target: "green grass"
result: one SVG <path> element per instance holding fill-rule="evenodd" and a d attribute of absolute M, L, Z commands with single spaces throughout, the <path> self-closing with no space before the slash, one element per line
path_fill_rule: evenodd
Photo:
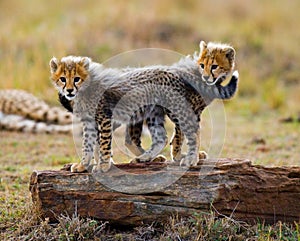
<path fill-rule="evenodd" d="M 158 0 L 148 1 L 132 0 L 128 1 L 104 0 L 71 1 L 3 0 L 0 4 L 1 13 L 0 44 L 0 89 L 17 88 L 25 89 L 52 104 L 57 104 L 57 94 L 50 81 L 48 62 L 53 56 L 60 57 L 68 54 L 90 56 L 96 61 L 102 62 L 119 53 L 139 48 L 152 47 L 170 49 L 183 54 L 190 54 L 197 50 L 200 40 L 227 42 L 233 45 L 237 52 L 237 68 L 240 73 L 239 93 L 235 98 L 225 104 L 226 120 L 226 132 L 221 157 L 231 157 L 248 158 L 256 164 L 262 164 L 270 166 L 287 165 L 300 165 L 299 132 L 300 123 L 296 121 L 284 124 L 278 120 L 290 116 L 297 118 L 300 100 L 300 60 L 299 43 L 300 1 L 295 0 L 279 1 L 256 0 L 248 1 L 232 0 L 228 1 Z M 60 169 L 65 163 L 78 161 L 72 137 L 63 135 L 40 135 L 11 133 L 0 131 L 0 222 L 1 240 L 32 239 L 37 236 L 40 240 L 51 237 L 55 240 L 69 240 L 94 234 L 105 235 L 112 240 L 131 240 L 155 237 L 159 240 L 189 240 L 245 240 L 247 236 L 258 240 L 299 240 L 299 223 L 291 224 L 278 223 L 270 226 L 259 223 L 255 226 L 246 227 L 227 219 L 215 219 L 214 214 L 193 216 L 185 220 L 173 217 L 162 227 L 158 225 L 141 227 L 127 232 L 111 231 L 108 224 L 88 219 L 83 220 L 78 217 L 61 217 L 59 224 L 53 225 L 44 220 L 40 220 L 31 204 L 28 186 L 30 175 L 33 170 Z M 202 145 L 205 150 L 209 145 L 211 127 L 205 113 L 202 123 Z M 116 147 L 122 146 L 124 133 L 115 134 L 119 141 L 114 144 L 116 161 L 122 162 L 131 159 Z M 254 139 L 263 139 L 266 144 L 256 143 Z M 169 155 L 169 149 L 165 148 L 164 154 Z M 169 134 L 173 126 L 168 126 Z"/>

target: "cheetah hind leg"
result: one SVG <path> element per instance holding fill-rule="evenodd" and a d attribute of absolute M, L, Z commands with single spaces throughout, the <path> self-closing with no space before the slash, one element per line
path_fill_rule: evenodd
<path fill-rule="evenodd" d="M 166 160 L 166 158 L 162 155 L 158 155 L 163 149 L 167 144 L 167 136 L 166 136 L 164 128 L 162 128 L 163 130 L 163 134 L 160 134 L 158 139 L 157 137 L 156 139 L 155 135 L 152 135 L 153 142 L 151 148 L 143 153 L 142 155 L 138 156 L 129 162 L 132 163 L 152 162 L 165 162 Z M 152 130 L 149 127 L 150 131 Z"/>
<path fill-rule="evenodd" d="M 125 145 L 129 150 L 131 152 L 136 156 L 138 156 L 142 155 L 145 151 L 141 146 L 141 138 L 143 126 L 143 121 L 132 124 L 132 123 L 126 125 L 126 132 L 125 141 Z"/>
<path fill-rule="evenodd" d="M 146 123 L 148 127 L 151 136 L 152 142 L 152 144 L 149 150 L 145 151 L 142 155 L 137 156 L 136 158 L 131 161 L 131 163 L 142 162 L 161 162 L 162 160 L 166 161 L 166 158 L 162 156 L 157 156 L 163 149 L 167 144 L 168 143 L 167 134 L 164 125 L 165 120 L 164 115 L 163 109 L 159 107 L 155 107 L 152 111 L 149 118 L 146 119 Z"/>

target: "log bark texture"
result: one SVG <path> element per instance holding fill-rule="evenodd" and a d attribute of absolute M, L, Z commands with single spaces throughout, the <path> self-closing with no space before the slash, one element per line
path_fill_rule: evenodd
<path fill-rule="evenodd" d="M 91 217 L 122 225 L 138 225 L 168 218 L 173 214 L 185 216 L 202 211 L 216 210 L 218 214 L 230 216 L 235 219 L 251 223 L 260 220 L 270 224 L 278 221 L 291 222 L 300 220 L 300 167 L 267 167 L 251 165 L 250 161 L 234 159 L 221 159 L 219 160 L 207 160 L 199 166 L 188 169 L 159 163 L 133 164 L 120 164 L 107 173 L 97 176 L 87 173 L 73 173 L 64 170 L 56 171 L 33 171 L 30 182 L 30 189 L 33 201 L 43 213 L 44 217 L 49 217 L 52 221 L 59 215 L 67 212 L 70 216 L 75 212 L 82 217 Z"/>

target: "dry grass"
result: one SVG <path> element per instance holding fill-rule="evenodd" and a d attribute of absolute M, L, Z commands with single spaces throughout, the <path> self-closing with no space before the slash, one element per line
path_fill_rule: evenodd
<path fill-rule="evenodd" d="M 243 240 L 252 236 L 258 240 L 298 240 L 294 238 L 299 236 L 299 222 L 293 225 L 285 224 L 275 224 L 271 226 L 261 224 L 251 227 L 244 228 L 233 220 L 223 219 L 218 219 L 213 215 L 192 217 L 182 220 L 175 217 L 164 225 L 144 226 L 126 232 L 118 230 L 111 231 L 109 224 L 104 225 L 100 222 L 88 219 L 81 219 L 75 215 L 74 217 L 59 217 L 59 223 L 54 225 L 45 220 L 40 219 L 32 206 L 28 185 L 30 175 L 33 170 L 59 169 L 66 163 L 79 161 L 79 157 L 75 151 L 72 136 L 62 135 L 32 134 L 11 133 L 1 131 L 0 136 L 1 142 L 0 161 L 1 165 L 0 194 L 0 220 L 1 240 L 44 240 L 46 236 L 50 240 L 84 240 L 83 237 L 103 237 L 99 240 Z M 271 166 L 286 165 L 297 165 L 299 158 L 299 138 L 296 131 L 299 127 L 298 123 L 283 124 L 276 121 L 273 128 L 280 131 L 276 133 L 273 129 L 264 131 L 271 117 L 255 118 L 247 116 L 241 118 L 227 119 L 227 136 L 225 140 L 221 157 L 229 157 L 248 158 L 258 164 L 263 164 Z M 117 161 L 126 161 L 130 158 L 117 147 L 123 144 L 124 138 L 121 128 L 115 135 L 114 156 Z M 204 127 L 203 136 L 209 136 L 208 120 L 204 118 L 203 123 Z M 165 148 L 164 154 L 169 154 L 169 148 Z M 285 235 L 286 239 L 280 239 L 278 235 Z M 251 129 L 250 126 L 255 126 L 255 130 Z M 204 140 L 203 146 L 209 140 Z"/>
<path fill-rule="evenodd" d="M 5 81 L 0 81 L 0 88 L 22 88 L 30 91 L 52 102 L 56 99 L 54 90 L 49 82 L 48 61 L 53 56 L 60 57 L 67 54 L 84 55 L 90 56 L 97 61 L 101 62 L 118 53 L 138 48 L 151 47 L 157 47 L 171 49 L 187 55 L 197 49 L 200 40 L 229 42 L 237 49 L 238 67 L 241 73 L 242 84 L 240 90 L 242 96 L 252 96 L 261 100 L 264 96 L 264 89 L 258 86 L 272 78 L 275 85 L 279 83 L 290 84 L 297 93 L 299 89 L 299 69 L 297 64 L 300 60 L 299 51 L 297 51 L 300 35 L 299 31 L 294 31 L 298 26 L 300 19 L 298 12 L 300 5 L 298 1 L 275 1 L 271 4 L 267 1 L 261 1 L 241 2 L 237 0 L 225 1 L 217 0 L 213 3 L 206 1 L 175 1 L 167 0 L 162 2 L 157 0 L 149 2 L 133 0 L 124 2 L 116 1 L 79 1 L 75 4 L 71 1 L 53 1 L 45 3 L 35 0 L 31 0 L 30 5 L 24 1 L 13 0 L 9 1 L 1 1 L 0 6 L 3 10 L 0 17 L 2 25 L 0 32 L 0 44 L 1 48 L 0 57 L 0 73 L 5 77 Z M 282 102 L 293 102 L 293 98 L 300 99 L 289 93 L 282 97 L 282 90 L 273 94 L 270 89 L 269 108 L 278 108 L 282 106 Z"/>
<path fill-rule="evenodd" d="M 213 241 L 220 240 L 224 241 L 237 240 L 235 241 L 254 240 L 262 241 L 269 240 L 289 240 L 294 241 L 299 240 L 300 234 L 299 223 L 290 224 L 286 224 L 279 222 L 273 225 L 266 225 L 262 223 L 252 226 L 245 223 L 239 222 L 227 217 L 218 218 L 214 212 L 206 213 L 196 213 L 190 217 L 180 218 L 175 215 L 168 220 L 137 227 L 119 227 L 117 230 L 116 227 L 110 226 L 108 222 L 103 222 L 87 218 L 82 218 L 75 213 L 71 216 L 63 215 L 57 217 L 57 223 L 50 223 L 48 219 L 42 220 L 33 207 L 26 207 L 24 212 L 18 223 L 12 226 L 0 235 L 3 240 L 63 240 L 69 241 L 70 240 L 101 240 L 106 241 L 111 240 L 130 241 L 139 240 L 143 241 L 150 240 L 164 241 L 177 240 L 182 240 Z"/>
<path fill-rule="evenodd" d="M 227 132 L 221 156 L 248 158 L 257 164 L 272 165 L 299 165 L 299 122 L 283 124 L 278 121 L 282 117 L 292 116 L 297 118 L 300 99 L 299 69 L 300 55 L 299 51 L 300 31 L 297 31 L 300 20 L 300 2 L 295 0 L 280 1 L 276 0 L 271 2 L 266 0 L 243 1 L 235 0 L 226 1 L 218 0 L 212 1 L 174 0 L 132 1 L 102 0 L 72 1 L 4 0 L 0 2 L 1 15 L 0 42 L 0 73 L 2 77 L 0 88 L 21 88 L 29 91 L 53 104 L 57 104 L 56 92 L 49 80 L 48 62 L 53 55 L 59 57 L 69 54 L 91 56 L 95 61 L 102 62 L 121 52 L 139 48 L 154 47 L 170 49 L 187 55 L 198 49 L 199 40 L 229 42 L 237 49 L 237 67 L 240 73 L 239 95 L 225 105 Z M 148 239 L 161 240 L 236 240 L 246 240 L 246 237 L 252 237 L 256 240 L 299 240 L 299 223 L 292 226 L 279 223 L 273 226 L 259 224 L 255 227 L 244 229 L 225 219 L 219 220 L 211 216 L 197 216 L 184 220 L 173 218 L 162 228 L 158 225 L 141 227 L 126 233 L 112 232 L 108 234 L 109 226 L 93 220 L 82 220 L 78 217 L 61 217 L 61 222 L 54 227 L 31 212 L 30 199 L 28 191 L 28 180 L 33 169 L 59 169 L 64 163 L 78 161 L 72 137 L 63 135 L 53 136 L 0 132 L 0 173 L 0 220 L 1 240 L 32 240 L 37 237 L 41 240 L 51 237 L 55 240 L 75 240 L 92 234 L 101 235 L 106 232 L 105 240 L 144 240 Z M 205 117 L 203 121 L 203 148 L 209 147 L 210 131 L 209 119 Z M 114 154 L 118 160 L 127 161 L 128 157 L 117 149 Z M 123 144 L 123 135 L 120 131 L 120 140 Z M 164 153 L 169 154 L 168 147 Z"/>

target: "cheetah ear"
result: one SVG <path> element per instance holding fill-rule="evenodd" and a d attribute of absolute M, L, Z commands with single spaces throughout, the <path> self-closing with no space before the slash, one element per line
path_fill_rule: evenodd
<path fill-rule="evenodd" d="M 204 49 L 208 48 L 207 47 L 207 44 L 202 40 L 199 45 L 200 49 L 200 53 L 204 51 Z"/>
<path fill-rule="evenodd" d="M 82 57 L 81 61 L 78 63 L 85 68 L 87 71 L 89 68 L 89 66 L 91 62 L 92 62 L 90 58 L 86 57 Z"/>
<path fill-rule="evenodd" d="M 50 67 L 50 69 L 51 73 L 55 73 L 57 69 L 59 64 L 59 60 L 57 58 L 53 57 L 50 61 L 49 63 Z"/>
<path fill-rule="evenodd" d="M 225 54 L 227 59 L 231 60 L 229 61 L 234 61 L 235 57 L 235 51 L 232 47 L 228 47 L 224 49 Z"/>

